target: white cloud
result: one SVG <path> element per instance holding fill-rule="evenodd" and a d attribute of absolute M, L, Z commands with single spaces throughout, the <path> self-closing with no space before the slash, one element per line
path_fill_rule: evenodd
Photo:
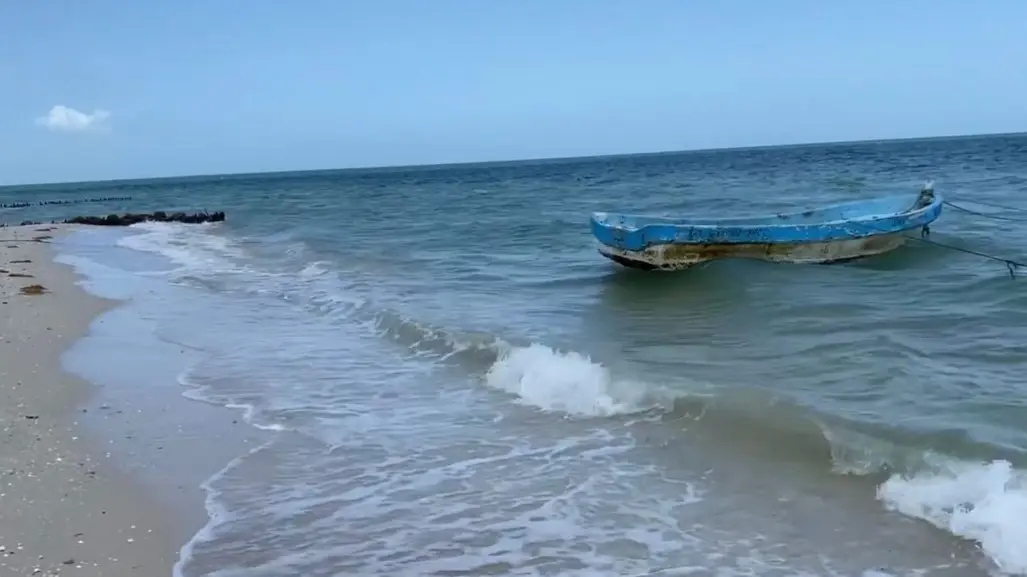
<path fill-rule="evenodd" d="M 82 132 L 103 129 L 107 128 L 106 122 L 110 115 L 108 111 L 97 109 L 90 113 L 85 113 L 63 105 L 54 105 L 46 115 L 36 119 L 36 124 L 54 132 Z"/>

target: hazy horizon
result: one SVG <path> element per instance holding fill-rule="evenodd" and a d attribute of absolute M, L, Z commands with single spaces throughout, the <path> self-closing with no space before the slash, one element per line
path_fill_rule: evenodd
<path fill-rule="evenodd" d="M 302 169 L 217 173 L 175 174 L 106 179 L 27 182 L 6 184 L 0 181 L 0 188 L 26 188 L 52 186 L 125 182 L 201 179 L 220 177 L 231 177 L 255 175 L 284 175 L 302 173 L 376 171 L 437 168 L 551 162 L 624 157 L 666 155 L 786 148 L 821 147 L 855 145 L 877 142 L 882 143 L 896 143 L 924 141 L 1027 136 L 1026 132 L 1018 132 L 902 137 L 897 138 L 794 143 L 655 151 L 628 152 L 579 156 L 522 158 L 510 159 L 497 159 L 463 162 L 443 162 L 427 164 L 408 164 L 361 166 L 329 167 Z"/>

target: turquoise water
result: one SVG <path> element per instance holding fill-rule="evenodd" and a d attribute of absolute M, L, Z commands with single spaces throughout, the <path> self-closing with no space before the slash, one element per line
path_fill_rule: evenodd
<path fill-rule="evenodd" d="M 236 460 L 208 483 L 214 520 L 185 548 L 181 575 L 844 575 L 983 575 L 995 570 L 1027 574 L 1027 450 L 1027 292 L 1001 263 L 917 242 L 885 256 L 843 266 L 795 266 L 729 261 L 675 274 L 625 270 L 597 255 L 586 222 L 592 210 L 667 215 L 759 214 L 892 194 L 915 194 L 927 179 L 950 201 L 990 214 L 989 202 L 1027 209 L 1027 135 L 687 153 L 462 166 L 232 176 L 0 189 L 0 201 L 131 196 L 129 201 L 0 210 L 6 222 L 136 210 L 226 210 L 227 223 L 201 226 L 148 225 L 78 232 L 58 244 L 63 258 L 91 278 L 96 291 L 122 291 L 160 339 L 189 348 L 196 358 L 179 377 L 187 397 L 240 408 L 252 424 L 272 431 L 269 444 Z M 930 236 L 941 243 L 1027 262 L 1026 220 L 997 220 L 946 210 Z"/>

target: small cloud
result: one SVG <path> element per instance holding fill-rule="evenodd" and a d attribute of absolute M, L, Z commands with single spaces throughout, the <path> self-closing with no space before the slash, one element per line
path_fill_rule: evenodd
<path fill-rule="evenodd" d="M 36 124 L 55 132 L 83 132 L 106 128 L 106 122 L 110 115 L 108 111 L 98 109 L 90 113 L 85 113 L 63 105 L 54 105 L 46 115 L 36 119 Z"/>

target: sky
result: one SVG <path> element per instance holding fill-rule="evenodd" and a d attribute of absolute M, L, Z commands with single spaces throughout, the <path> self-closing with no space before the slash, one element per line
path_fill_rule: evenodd
<path fill-rule="evenodd" d="M 0 184 L 501 160 L 836 141 L 1027 131 L 1027 2 L 1020 0 L 959 1 L 687 0 L 151 0 L 136 2 L 121 0 L 0 0 Z"/>

